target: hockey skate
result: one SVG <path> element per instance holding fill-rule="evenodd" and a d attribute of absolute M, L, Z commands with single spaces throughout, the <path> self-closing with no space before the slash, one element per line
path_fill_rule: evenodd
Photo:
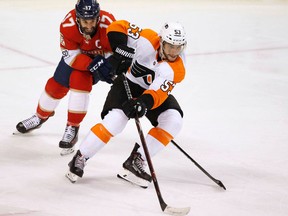
<path fill-rule="evenodd" d="M 43 123 L 47 121 L 49 118 L 50 117 L 54 115 L 54 112 L 52 112 L 50 116 L 48 118 L 44 119 L 39 118 L 37 114 L 34 114 L 33 116 L 18 123 L 16 126 L 17 131 L 23 134 L 30 132 L 35 129 L 37 129 L 41 127 Z"/>
<path fill-rule="evenodd" d="M 84 173 L 84 171 L 83 170 L 86 164 L 87 159 L 81 154 L 80 150 L 78 150 L 71 161 L 69 162 L 68 167 L 69 165 L 69 170 L 66 174 L 65 176 L 73 183 L 74 183 L 78 180 L 79 176 L 81 179 Z"/>
<path fill-rule="evenodd" d="M 70 154 L 74 152 L 74 146 L 78 140 L 78 135 L 79 127 L 71 126 L 67 125 L 65 129 L 65 131 L 61 141 L 59 142 L 59 146 L 61 149 L 60 155 L 62 156 Z"/>
<path fill-rule="evenodd" d="M 133 150 L 129 157 L 123 164 L 123 170 L 117 174 L 117 177 L 139 186 L 143 188 L 147 188 L 148 187 L 148 183 L 152 181 L 152 177 L 147 173 L 146 174 L 145 169 L 146 165 L 145 162 L 142 158 L 140 153 L 137 152 L 137 150 L 140 146 L 136 142 Z"/>

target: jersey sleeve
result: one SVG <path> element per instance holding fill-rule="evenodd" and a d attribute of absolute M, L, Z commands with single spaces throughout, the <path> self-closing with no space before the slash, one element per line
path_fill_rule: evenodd
<path fill-rule="evenodd" d="M 149 89 L 145 90 L 143 94 L 150 94 L 153 98 L 154 103 L 151 109 L 154 109 L 160 106 L 168 97 L 171 93 L 176 84 L 176 83 L 180 83 L 185 77 L 185 68 L 184 63 L 181 57 L 178 57 L 176 61 L 172 62 L 164 62 L 160 63 L 160 65 L 158 69 L 159 71 L 159 76 L 155 78 L 153 82 L 149 87 Z"/>
<path fill-rule="evenodd" d="M 73 50 L 75 50 L 79 48 L 79 44 L 81 40 L 80 37 L 81 37 L 76 21 L 76 17 L 75 10 L 71 10 L 65 17 L 61 23 L 60 26 L 60 45 L 62 49 Z"/>
<path fill-rule="evenodd" d="M 110 13 L 106 11 L 102 10 L 100 10 L 100 20 L 101 18 L 100 22 L 105 25 L 107 25 L 107 28 L 112 22 L 116 21 L 116 20 L 113 14 Z"/>
<path fill-rule="evenodd" d="M 75 10 L 71 10 L 65 17 L 61 23 L 60 26 L 60 45 L 62 53 L 63 58 L 66 64 L 73 68 L 77 70 L 84 71 L 86 71 L 88 66 L 92 60 L 91 58 L 85 55 L 81 54 L 81 51 L 79 45 L 81 41 L 80 38 L 82 37 L 78 29 L 78 27 L 76 21 L 76 17 Z"/>
<path fill-rule="evenodd" d="M 107 31 L 107 35 L 110 32 L 119 32 L 127 35 L 127 31 L 129 27 L 129 22 L 125 20 L 119 20 L 117 21 L 116 21 L 112 23 L 110 23 L 112 24 L 108 26 Z"/>

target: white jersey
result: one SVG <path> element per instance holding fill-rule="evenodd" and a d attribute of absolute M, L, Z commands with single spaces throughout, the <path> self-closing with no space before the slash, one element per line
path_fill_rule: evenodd
<path fill-rule="evenodd" d="M 108 28 L 107 31 L 116 31 L 124 33 L 128 35 L 128 41 L 127 46 L 135 49 L 135 54 L 131 66 L 126 74 L 127 78 L 134 83 L 138 84 L 144 89 L 146 89 L 143 94 L 151 94 L 154 100 L 154 105 L 152 109 L 161 105 L 166 99 L 174 87 L 176 83 L 180 83 L 185 77 L 185 56 L 183 51 L 181 54 L 174 62 L 162 61 L 159 57 L 160 37 L 156 32 L 150 29 L 142 29 L 135 25 L 123 20 L 113 22 Z"/>

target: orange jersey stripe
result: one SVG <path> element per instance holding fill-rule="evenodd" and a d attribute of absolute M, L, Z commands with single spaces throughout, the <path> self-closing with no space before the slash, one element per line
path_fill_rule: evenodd
<path fill-rule="evenodd" d="M 176 83 L 178 83 L 182 81 L 185 77 L 185 70 L 184 63 L 181 57 L 179 57 L 173 62 L 168 62 L 168 63 L 173 70 L 174 72 L 174 80 L 172 80 Z"/>
<path fill-rule="evenodd" d="M 143 29 L 140 34 L 143 37 L 150 41 L 150 42 L 154 48 L 154 50 L 155 50 L 159 49 L 160 45 L 160 44 L 159 40 L 160 42 L 159 36 L 156 32 L 150 29 Z"/>
<path fill-rule="evenodd" d="M 156 90 L 158 91 L 150 90 L 145 90 L 143 94 L 150 94 L 153 98 L 154 103 L 152 108 L 150 109 L 154 109 L 158 107 L 166 100 L 168 96 L 167 92 L 165 92 L 160 89 Z M 172 86 L 171 88 L 173 88 Z"/>
<path fill-rule="evenodd" d="M 143 94 L 149 94 L 153 97 L 154 103 L 153 107 L 150 109 L 154 109 L 158 107 L 166 100 L 168 96 L 172 91 L 172 90 L 175 86 L 175 84 L 180 82 L 184 79 L 185 75 L 185 69 L 183 61 L 179 56 L 174 62 L 167 62 L 173 71 L 174 74 L 173 81 L 171 81 L 165 80 L 164 82 L 158 90 L 155 90 L 157 91 L 151 89 L 145 90 Z M 163 62 L 160 64 L 164 64 L 166 62 Z"/>
<path fill-rule="evenodd" d="M 169 134 L 169 133 L 164 130 L 160 128 L 152 128 L 149 132 L 148 134 L 152 136 L 160 142 L 165 146 L 167 146 L 169 143 L 173 138 L 173 136 Z"/>
<path fill-rule="evenodd" d="M 105 144 L 109 142 L 110 139 L 113 135 L 100 123 L 97 124 L 91 128 L 91 130 L 98 138 L 102 140 Z"/>
<path fill-rule="evenodd" d="M 125 34 L 129 36 L 133 36 L 134 39 L 139 38 L 140 36 L 145 38 L 150 41 L 150 42 L 156 51 L 158 49 L 160 45 L 159 41 L 159 37 L 157 33 L 154 31 L 150 29 L 142 29 L 136 26 L 125 20 L 117 20 L 119 21 L 114 21 L 113 23 L 109 25 L 107 29 L 107 33 L 112 32 L 120 32 Z"/>
<path fill-rule="evenodd" d="M 119 32 L 123 33 L 127 35 L 127 30 L 129 27 L 129 22 L 125 20 L 117 20 L 119 21 L 115 21 L 109 25 L 106 32 L 107 32 L 107 34 L 110 32 Z"/>

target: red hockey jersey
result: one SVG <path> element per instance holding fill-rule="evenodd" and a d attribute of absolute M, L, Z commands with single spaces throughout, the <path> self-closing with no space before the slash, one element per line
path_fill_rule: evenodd
<path fill-rule="evenodd" d="M 115 19 L 113 15 L 105 11 L 101 10 L 100 13 L 100 20 L 97 25 L 97 29 L 96 34 L 92 37 L 82 34 L 77 23 L 76 18 L 76 13 L 74 8 L 67 14 L 61 23 L 60 28 L 60 44 L 64 61 L 70 66 L 78 70 L 83 70 L 85 71 L 92 60 L 92 58 L 99 54 L 105 56 L 111 54 L 112 51 L 106 34 L 106 29 Z"/>

